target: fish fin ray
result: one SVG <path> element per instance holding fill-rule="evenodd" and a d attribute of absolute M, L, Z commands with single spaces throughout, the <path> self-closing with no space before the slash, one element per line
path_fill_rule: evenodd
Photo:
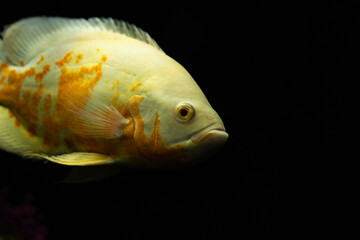
<path fill-rule="evenodd" d="M 71 153 L 53 156 L 41 153 L 27 153 L 22 155 L 25 157 L 34 158 L 48 160 L 52 162 L 64 165 L 73 166 L 84 166 L 103 165 L 110 164 L 114 163 L 114 161 L 110 156 L 98 153 L 80 152 L 73 152 L 75 153 Z"/>
<path fill-rule="evenodd" d="M 75 92 L 67 97 L 70 103 L 68 109 L 74 117 L 70 120 L 69 125 L 69 129 L 75 134 L 82 137 L 87 138 L 113 139 L 122 137 L 123 129 L 129 124 L 129 120 L 123 117 L 121 113 L 113 106 L 109 106 L 98 100 L 94 98 L 87 99 L 86 94 L 81 92 L 81 90 L 75 90 Z"/>
<path fill-rule="evenodd" d="M 144 42 L 162 51 L 155 41 L 150 37 L 148 33 L 135 26 L 124 21 L 107 18 L 74 19 L 57 17 L 32 17 L 20 20 L 6 27 L 2 35 L 3 37 L 3 55 L 11 64 L 20 66 L 22 62 L 26 65 L 29 61 L 43 52 L 50 46 L 55 44 L 62 40 L 72 38 L 91 31 L 99 32 L 110 32 L 127 36 Z"/>

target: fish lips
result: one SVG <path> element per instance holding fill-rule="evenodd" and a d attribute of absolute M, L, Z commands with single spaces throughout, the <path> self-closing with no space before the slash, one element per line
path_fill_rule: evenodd
<path fill-rule="evenodd" d="M 225 128 L 222 126 L 216 126 L 216 124 L 211 124 L 211 125 L 204 128 L 195 133 L 191 136 L 191 142 L 195 144 L 199 144 L 207 141 L 216 142 L 222 145 L 227 141 L 228 137 L 228 133 L 226 133 Z"/>
<path fill-rule="evenodd" d="M 229 136 L 222 124 L 213 124 L 200 130 L 192 135 L 188 141 L 188 146 L 187 150 L 189 154 L 188 162 L 196 163 L 204 160 L 216 152 L 226 143 Z"/>

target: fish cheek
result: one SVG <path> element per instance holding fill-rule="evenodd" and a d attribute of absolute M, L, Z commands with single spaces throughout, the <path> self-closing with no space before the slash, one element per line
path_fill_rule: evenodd
<path fill-rule="evenodd" d="M 139 108 L 139 103 L 144 100 L 144 96 L 135 95 L 130 99 L 129 103 L 130 107 L 129 108 L 135 125 L 134 134 L 134 142 L 138 150 L 141 154 L 152 162 L 159 165 L 167 167 L 176 167 L 182 164 L 187 157 L 184 151 L 183 146 L 179 145 L 168 147 L 164 142 L 160 135 L 160 131 L 159 129 L 161 120 L 157 112 L 153 112 L 154 118 L 153 122 L 146 123 L 153 125 L 153 129 L 151 135 L 146 137 L 145 130 L 145 124 L 144 120 L 141 115 Z"/>

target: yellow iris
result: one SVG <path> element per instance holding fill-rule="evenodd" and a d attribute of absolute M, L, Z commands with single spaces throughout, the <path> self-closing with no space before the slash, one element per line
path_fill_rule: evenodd
<path fill-rule="evenodd" d="M 176 115 L 178 119 L 178 120 L 183 121 L 187 121 L 191 119 L 193 117 L 194 113 L 194 108 L 188 103 L 181 103 L 179 104 L 178 104 L 175 110 Z"/>

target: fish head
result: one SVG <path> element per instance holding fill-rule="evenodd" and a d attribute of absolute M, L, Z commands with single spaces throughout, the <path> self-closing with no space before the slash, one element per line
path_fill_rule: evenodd
<path fill-rule="evenodd" d="M 133 101 L 133 104 L 138 104 L 138 108 L 135 108 L 132 114 L 135 120 L 135 125 L 134 138 L 135 144 L 139 151 L 151 161 L 159 165 L 171 167 L 177 167 L 192 164 L 206 158 L 221 148 L 226 142 L 228 137 L 223 122 L 217 113 L 211 106 L 203 93 L 187 71 L 181 67 L 176 67 L 181 69 L 172 70 L 171 73 L 153 77 L 153 79 L 144 83 L 143 89 L 146 89 L 143 93 L 142 97 L 137 97 L 138 101 Z"/>
<path fill-rule="evenodd" d="M 174 145 L 183 146 L 186 157 L 183 163 L 190 164 L 196 163 L 208 157 L 219 150 L 226 142 L 228 138 L 228 134 L 225 129 L 223 122 L 215 110 L 206 102 L 197 101 L 194 97 L 193 99 L 180 100 L 177 104 L 174 104 L 173 115 L 173 120 L 168 122 L 170 127 L 167 132 L 163 132 L 163 137 L 169 146 Z"/>

